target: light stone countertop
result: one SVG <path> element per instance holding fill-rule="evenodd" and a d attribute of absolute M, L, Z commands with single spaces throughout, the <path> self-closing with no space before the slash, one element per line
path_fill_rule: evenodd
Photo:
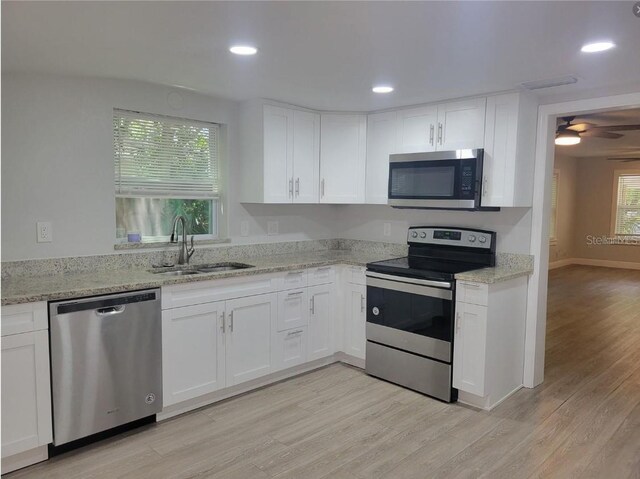
<path fill-rule="evenodd" d="M 232 277 L 247 276 L 340 264 L 363 266 L 370 262 L 388 259 L 397 256 L 375 252 L 358 252 L 343 250 L 327 250 L 318 252 L 306 252 L 258 257 L 237 258 L 233 261 L 254 265 L 253 268 L 221 272 L 182 276 L 164 276 L 152 273 L 144 269 L 126 269 L 76 273 L 69 273 L 45 276 L 14 277 L 2 280 L 2 292 L 1 304 L 6 305 L 42 301 L 59 300 L 158 287 L 175 284 Z M 531 268 L 509 264 L 492 268 L 486 268 L 456 275 L 456 279 L 486 283 L 495 283 L 531 273 Z"/>

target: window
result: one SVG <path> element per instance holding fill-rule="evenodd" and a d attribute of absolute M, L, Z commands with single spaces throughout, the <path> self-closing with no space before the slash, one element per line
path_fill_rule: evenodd
<path fill-rule="evenodd" d="M 636 236 L 640 237 L 640 170 L 623 170 L 614 172 L 614 190 L 612 227 L 614 235 L 627 236 Z"/>
<path fill-rule="evenodd" d="M 221 211 L 218 166 L 218 147 L 219 125 L 114 109 L 113 122 L 116 207 L 116 233 L 117 241 L 125 242 L 127 233 L 136 232 L 142 234 L 142 241 L 169 241 L 174 218 L 182 214 L 188 220 L 187 232 L 201 239 L 218 238 L 218 227 Z"/>
<path fill-rule="evenodd" d="M 550 243 L 553 244 L 557 243 L 557 219 L 558 197 L 559 175 L 559 170 L 555 169 L 553 174 L 552 183 L 552 187 L 551 196 L 552 194 L 551 203 L 550 232 Z"/>

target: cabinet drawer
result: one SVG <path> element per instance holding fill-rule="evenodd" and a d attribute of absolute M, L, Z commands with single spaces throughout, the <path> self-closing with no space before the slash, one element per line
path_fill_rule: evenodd
<path fill-rule="evenodd" d="M 366 279 L 365 274 L 366 268 L 358 266 L 347 266 L 347 272 L 346 276 L 348 282 L 356 284 L 362 285 L 366 284 Z"/>
<path fill-rule="evenodd" d="M 488 305 L 488 284 L 481 283 L 465 282 L 458 281 L 456 284 L 457 288 L 456 296 L 456 300 L 465 303 L 486 306 Z"/>
<path fill-rule="evenodd" d="M 335 280 L 335 270 L 332 266 L 323 267 L 315 268 L 308 270 L 308 285 L 313 286 L 323 284 L 333 283 Z"/>
<path fill-rule="evenodd" d="M 276 278 L 270 275 L 262 275 L 258 276 L 246 276 L 209 281 L 194 282 L 168 286 L 163 286 L 161 298 L 163 310 L 168 309 L 212 302 L 273 292 L 275 288 Z"/>
<path fill-rule="evenodd" d="M 307 285 L 307 274 L 306 270 L 293 271 L 282 273 L 276 277 L 276 289 L 282 291 L 280 290 L 294 289 L 308 286 Z"/>
<path fill-rule="evenodd" d="M 38 302 L 36 303 L 30 303 L 2 306 L 1 311 L 1 335 L 6 336 L 21 333 L 48 329 L 47 302 Z"/>
<path fill-rule="evenodd" d="M 274 368 L 276 371 L 288 368 L 302 364 L 307 361 L 307 327 L 302 327 L 276 333 L 274 339 L 274 351 L 275 355 L 274 362 Z"/>
<path fill-rule="evenodd" d="M 277 330 L 282 331 L 307 326 L 310 307 L 306 288 L 278 292 Z"/>

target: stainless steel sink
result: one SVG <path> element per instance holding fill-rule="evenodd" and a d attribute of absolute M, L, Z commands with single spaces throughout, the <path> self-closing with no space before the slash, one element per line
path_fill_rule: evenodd
<path fill-rule="evenodd" d="M 220 272 L 251 268 L 255 266 L 241 263 L 217 263 L 215 264 L 195 266 L 195 268 L 198 272 L 205 273 Z"/>
<path fill-rule="evenodd" d="M 200 274 L 200 271 L 192 270 L 176 270 L 172 271 L 158 271 L 153 273 L 165 276 L 176 276 L 193 275 Z"/>

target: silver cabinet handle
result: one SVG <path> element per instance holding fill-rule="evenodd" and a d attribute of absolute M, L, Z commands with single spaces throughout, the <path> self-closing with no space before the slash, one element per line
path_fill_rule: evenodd
<path fill-rule="evenodd" d="M 441 146 L 443 143 L 443 127 L 442 123 L 438 123 L 438 142 Z"/>
<path fill-rule="evenodd" d="M 325 181 L 324 177 L 321 181 L 321 197 L 324 197 L 325 195 Z"/>
<path fill-rule="evenodd" d="M 304 291 L 295 291 L 294 292 L 290 292 L 289 291 L 288 296 L 295 296 L 303 294 Z"/>
<path fill-rule="evenodd" d="M 456 332 L 460 331 L 460 328 L 461 316 L 459 312 L 457 312 L 456 315 L 456 321 L 455 326 Z"/>
<path fill-rule="evenodd" d="M 234 327 L 233 318 L 233 311 L 231 311 L 229 315 L 229 331 L 232 332 L 233 332 L 233 325 Z"/>
<path fill-rule="evenodd" d="M 298 197 L 299 195 L 300 180 L 299 177 L 298 177 L 295 182 L 295 196 Z"/>
<path fill-rule="evenodd" d="M 365 310 L 365 299 L 364 295 L 361 294 L 361 312 L 364 312 Z"/>
<path fill-rule="evenodd" d="M 310 298 L 310 310 L 312 315 L 316 314 L 315 313 L 315 303 L 314 298 L 315 300 L 315 295 Z"/>
<path fill-rule="evenodd" d="M 110 307 L 100 308 L 96 310 L 96 314 L 99 316 L 108 316 L 117 315 L 123 313 L 125 310 L 125 305 L 118 305 L 120 306 Z"/>
<path fill-rule="evenodd" d="M 483 191 L 482 195 L 485 196 L 487 195 L 488 189 L 487 187 L 488 183 L 488 178 L 489 177 L 485 176 L 483 178 Z"/>
<path fill-rule="evenodd" d="M 429 143 L 431 145 L 435 144 L 434 143 L 434 134 L 435 126 L 432 124 L 430 124 Z"/>
<path fill-rule="evenodd" d="M 226 319 L 225 317 L 226 315 L 224 311 L 222 313 L 221 330 L 224 335 L 226 332 L 226 327 L 225 323 Z"/>
<path fill-rule="evenodd" d="M 296 331 L 291 331 L 287 333 L 287 337 L 299 334 L 303 332 L 303 330 L 294 330 Z"/>

